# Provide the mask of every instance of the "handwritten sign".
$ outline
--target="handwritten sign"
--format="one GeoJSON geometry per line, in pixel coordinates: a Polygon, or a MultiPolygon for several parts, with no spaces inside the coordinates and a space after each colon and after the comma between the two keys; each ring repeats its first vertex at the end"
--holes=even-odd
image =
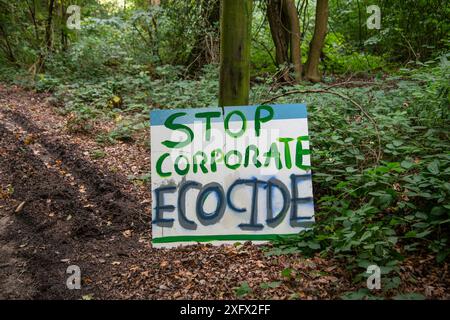
{"type": "Polygon", "coordinates": [[[168,247],[199,242],[223,243],[252,241],[257,242],[274,239],[281,235],[295,234],[314,223],[314,212],[310,163],[310,156],[306,106],[302,104],[286,105],[268,105],[233,107],[226,107],[224,112],[219,108],[156,110],[151,112],[151,152],[152,224],[153,246],[158,247],[168,247]]]}

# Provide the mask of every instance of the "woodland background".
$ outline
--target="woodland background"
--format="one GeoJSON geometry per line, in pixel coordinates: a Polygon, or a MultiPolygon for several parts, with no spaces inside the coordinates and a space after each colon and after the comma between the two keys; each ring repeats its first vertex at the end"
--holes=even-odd
{"type": "MultiPolygon", "coordinates": [[[[308,107],[317,223],[312,230],[269,246],[265,254],[278,256],[299,254],[337,260],[356,283],[365,277],[366,266],[374,263],[382,267],[383,291],[376,292],[355,288],[340,294],[345,298],[378,298],[383,297],[424,298],[426,293],[415,290],[413,281],[405,289],[401,274],[408,258],[415,257],[446,273],[449,256],[450,194],[449,120],[450,88],[450,3],[445,0],[317,0],[286,0],[246,1],[251,19],[250,33],[244,40],[250,56],[248,96],[242,100],[251,104],[305,102],[308,107]],[[366,22],[370,15],[365,10],[371,4],[381,8],[381,29],[367,29],[366,22]]],[[[133,0],[120,1],[70,0],[0,0],[0,82],[47,95],[46,101],[63,119],[65,133],[91,139],[96,143],[89,153],[91,160],[108,159],[109,145],[136,145],[149,152],[149,110],[153,108],[179,108],[215,106],[219,105],[220,77],[220,4],[219,0],[159,1],[133,0]],[[81,30],[69,29],[66,24],[68,16],[66,10],[71,3],[81,6],[81,30]]],[[[278,280],[262,284],[262,288],[273,289],[296,281],[298,274],[291,268],[284,268],[278,280]]],[[[235,288],[237,297],[254,297],[255,286],[244,281],[235,288]]],[[[148,188],[151,172],[128,175],[128,181],[148,188]]],[[[232,38],[243,26],[237,22],[234,27],[221,31],[232,38]]],[[[14,190],[3,184],[2,194],[14,196],[14,190]]]]}

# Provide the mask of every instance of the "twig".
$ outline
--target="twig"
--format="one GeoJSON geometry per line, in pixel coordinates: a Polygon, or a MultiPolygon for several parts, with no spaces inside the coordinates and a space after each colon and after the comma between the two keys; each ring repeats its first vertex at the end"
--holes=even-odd
{"type": "Polygon", "coordinates": [[[341,93],[334,91],[330,91],[326,89],[310,89],[308,90],[294,90],[283,93],[273,97],[267,100],[262,102],[262,104],[266,104],[272,102],[278,98],[294,94],[320,93],[332,94],[350,102],[360,110],[369,120],[373,125],[376,132],[378,144],[378,148],[376,156],[376,161],[378,165],[381,158],[381,139],[379,129],[377,124],[373,117],[369,115],[365,109],[361,105],[351,98],[341,93]]]}

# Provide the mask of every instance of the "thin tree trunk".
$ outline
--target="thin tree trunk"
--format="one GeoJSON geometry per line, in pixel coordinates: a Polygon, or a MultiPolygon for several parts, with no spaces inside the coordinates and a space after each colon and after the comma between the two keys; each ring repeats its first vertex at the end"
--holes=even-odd
{"type": "Polygon", "coordinates": [[[61,45],[62,51],[67,51],[67,44],[68,46],[67,40],[66,23],[67,19],[67,15],[66,10],[67,10],[65,6],[64,1],[61,1],[60,6],[60,19],[61,19],[60,23],[60,27],[61,45]]]}
{"type": "Polygon", "coordinates": [[[359,24],[358,31],[358,37],[359,49],[361,50],[363,49],[362,38],[362,16],[360,2],[361,1],[357,0],[358,14],[358,26],[359,24]]]}
{"type": "MultiPolygon", "coordinates": [[[[292,63],[294,68],[295,82],[300,83],[302,76],[301,49],[300,23],[297,10],[294,0],[268,0],[267,5],[267,17],[269,22],[272,38],[275,46],[276,56],[276,62],[277,66],[287,63],[292,63]]],[[[290,68],[285,70],[282,77],[284,81],[291,82],[292,80],[288,72],[290,68]]]]}
{"type": "Polygon", "coordinates": [[[48,14],[46,26],[46,44],[47,52],[50,52],[52,48],[52,28],[54,1],[55,0],[50,0],[49,6],[48,9],[48,14]]]}
{"type": "Polygon", "coordinates": [[[282,4],[282,0],[268,0],[267,7],[267,17],[269,22],[271,34],[275,47],[275,59],[278,67],[279,66],[289,61],[288,52],[288,35],[283,22],[282,4]]]}
{"type": "Polygon", "coordinates": [[[217,57],[214,61],[215,54],[211,51],[215,48],[209,48],[207,42],[211,40],[206,38],[206,32],[213,30],[215,34],[218,31],[215,27],[216,23],[220,21],[220,0],[201,0],[200,4],[201,6],[201,14],[204,19],[205,23],[203,26],[205,32],[203,32],[198,36],[192,49],[187,60],[189,64],[188,67],[189,71],[197,71],[203,66],[210,63],[217,62],[217,57]]]}
{"type": "Polygon", "coordinates": [[[33,24],[35,35],[36,42],[39,46],[40,42],[39,31],[36,18],[36,5],[35,0],[32,1],[32,6],[27,0],[27,3],[30,14],[33,24]]]}
{"type": "Polygon", "coordinates": [[[46,22],[45,31],[45,46],[46,50],[45,54],[41,49],[38,59],[36,63],[37,68],[36,66],[35,72],[37,73],[45,71],[45,60],[47,55],[51,52],[52,48],[52,28],[53,16],[54,0],[50,0],[48,8],[48,14],[46,22]]]}
{"type": "Polygon", "coordinates": [[[301,50],[300,27],[299,18],[295,4],[293,0],[284,0],[283,3],[285,11],[289,21],[290,55],[290,60],[294,67],[295,79],[298,84],[302,79],[302,73],[301,50]]]}
{"type": "Polygon", "coordinates": [[[220,32],[220,81],[219,106],[247,105],[249,100],[250,76],[250,57],[251,35],[252,0],[221,0],[220,32]]]}
{"type": "Polygon", "coordinates": [[[11,45],[9,41],[8,35],[2,25],[0,23],[0,32],[3,37],[5,41],[6,50],[5,48],[4,50],[7,55],[11,63],[16,63],[17,61],[13,52],[11,45]]]}
{"type": "Polygon", "coordinates": [[[321,75],[319,71],[319,65],[321,53],[324,44],[325,38],[327,32],[328,12],[328,0],[317,0],[314,34],[310,44],[310,48],[308,58],[306,65],[306,73],[305,75],[307,79],[313,82],[317,82],[321,81],[321,75]]]}

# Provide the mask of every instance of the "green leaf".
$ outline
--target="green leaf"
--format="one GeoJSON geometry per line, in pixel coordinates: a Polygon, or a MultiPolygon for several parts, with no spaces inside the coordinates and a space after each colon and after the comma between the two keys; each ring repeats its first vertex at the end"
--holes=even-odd
{"type": "Polygon", "coordinates": [[[240,286],[236,288],[235,287],[235,292],[238,297],[242,297],[252,292],[252,289],[249,287],[248,282],[244,281],[246,282],[242,282],[240,286]]]}
{"type": "Polygon", "coordinates": [[[437,263],[441,263],[444,262],[447,257],[450,253],[450,250],[444,250],[446,251],[441,251],[437,254],[436,259],[437,263]]]}
{"type": "Polygon", "coordinates": [[[365,288],[362,288],[355,292],[348,292],[342,295],[341,298],[345,300],[361,300],[364,298],[368,298],[366,297],[370,296],[369,290],[365,288]]]}
{"type": "Polygon", "coordinates": [[[360,239],[361,242],[365,240],[371,236],[372,234],[372,232],[370,231],[366,231],[362,236],[360,239]]]}
{"type": "Polygon", "coordinates": [[[393,297],[394,300],[424,300],[425,298],[425,296],[419,293],[403,293],[405,294],[400,294],[393,297]]]}
{"type": "Polygon", "coordinates": [[[406,233],[405,236],[407,238],[412,238],[416,236],[416,232],[414,231],[410,231],[406,233]]]}
{"type": "Polygon", "coordinates": [[[410,161],[405,160],[401,162],[401,166],[406,169],[410,169],[414,164],[414,163],[410,161]]]}
{"type": "Polygon", "coordinates": [[[320,244],[318,242],[314,242],[310,241],[308,243],[308,247],[313,250],[317,250],[321,248],[320,244]]]}
{"type": "Polygon", "coordinates": [[[263,289],[278,288],[276,287],[280,286],[282,282],[280,281],[276,281],[267,283],[265,282],[260,284],[260,287],[263,289]]]}
{"type": "Polygon", "coordinates": [[[281,276],[287,278],[291,278],[292,276],[292,272],[294,271],[290,268],[285,268],[283,271],[282,269],[281,276]]]}
{"type": "Polygon", "coordinates": [[[436,160],[433,161],[427,165],[427,167],[428,171],[434,175],[438,175],[439,173],[439,162],[436,160]]]}
{"type": "Polygon", "coordinates": [[[418,238],[423,238],[425,237],[432,232],[431,230],[427,230],[416,234],[415,237],[418,238]]]}

